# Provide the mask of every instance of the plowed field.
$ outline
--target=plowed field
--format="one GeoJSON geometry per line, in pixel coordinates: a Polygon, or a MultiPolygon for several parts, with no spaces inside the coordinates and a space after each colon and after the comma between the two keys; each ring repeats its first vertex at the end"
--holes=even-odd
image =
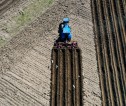
{"type": "Polygon", "coordinates": [[[99,70],[100,83],[101,87],[102,93],[103,106],[125,106],[126,104],[126,17],[126,9],[125,0],[93,0],[92,3],[93,18],[94,20],[95,38],[97,55],[99,70]]]}
{"type": "Polygon", "coordinates": [[[82,106],[82,86],[81,75],[82,71],[81,60],[81,54],[80,49],[70,49],[67,48],[63,49],[53,49],[52,52],[52,79],[51,96],[51,106],[82,106]]]}
{"type": "MultiPolygon", "coordinates": [[[[101,106],[101,100],[103,106],[126,106],[126,1],[124,0],[55,0],[54,4],[49,8],[42,14],[34,20],[0,49],[0,106],[47,106],[51,104],[52,106],[59,105],[73,105],[71,106],[78,105],[92,106],[96,105],[101,106]],[[63,17],[67,17],[65,16],[70,17],[70,25],[72,29],[73,36],[73,40],[77,41],[82,52],[81,53],[82,58],[80,58],[80,50],[73,49],[73,53],[70,49],[64,50],[52,50],[53,44],[57,38],[58,34],[58,26],[63,17]],[[53,64],[52,75],[51,72],[51,68],[52,58],[53,60],[53,64]],[[101,91],[100,92],[99,83],[100,82],[101,91]],[[94,24],[94,34],[93,31],[93,22],[94,24]],[[52,88],[50,89],[51,84],[52,84],[52,88]],[[96,51],[94,50],[96,45],[96,51]],[[51,52],[53,54],[51,58],[51,56],[51,52]],[[97,61],[95,60],[97,55],[97,61]],[[98,70],[96,69],[98,64],[98,70]],[[91,12],[91,7],[92,9],[92,15],[91,12]],[[80,66],[82,60],[82,65],[80,66]],[[82,66],[82,69],[79,68],[82,66]]],[[[10,8],[11,8],[13,4],[16,4],[18,0],[0,0],[0,16],[10,8]]],[[[9,13],[14,13],[15,9],[12,9],[9,13]]],[[[10,14],[3,16],[3,21],[6,16],[10,14]]],[[[5,23],[10,21],[5,20],[5,23]]]]}

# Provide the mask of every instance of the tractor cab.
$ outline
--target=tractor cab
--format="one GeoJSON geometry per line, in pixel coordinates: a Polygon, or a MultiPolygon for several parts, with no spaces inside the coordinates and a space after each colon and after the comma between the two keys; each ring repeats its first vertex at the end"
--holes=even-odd
{"type": "Polygon", "coordinates": [[[68,22],[69,24],[69,18],[64,18],[63,21],[61,28],[62,30],[60,33],[60,37],[61,41],[66,42],[70,42],[72,37],[71,31],[71,27],[70,29],[68,22]]]}
{"type": "Polygon", "coordinates": [[[64,18],[62,23],[59,24],[59,30],[58,31],[60,36],[58,40],[54,43],[54,48],[57,48],[55,49],[60,48],[78,48],[78,45],[76,41],[71,41],[72,36],[71,29],[69,25],[69,23],[70,19],[68,18],[64,18]]]}

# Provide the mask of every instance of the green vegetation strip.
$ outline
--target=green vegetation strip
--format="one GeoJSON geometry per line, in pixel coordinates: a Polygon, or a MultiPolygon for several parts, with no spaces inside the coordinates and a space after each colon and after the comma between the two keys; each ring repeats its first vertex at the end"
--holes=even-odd
{"type": "Polygon", "coordinates": [[[51,4],[53,0],[38,0],[37,2],[33,3],[27,8],[22,11],[24,12],[20,12],[22,13],[17,17],[16,16],[16,20],[15,18],[17,24],[17,28],[19,28],[19,27],[24,25],[24,24],[29,22],[30,21],[35,17],[42,13],[46,7],[47,7],[51,4]]]}
{"type": "MultiPolygon", "coordinates": [[[[21,29],[23,29],[24,26],[26,26],[31,22],[37,17],[38,17],[52,4],[54,0],[32,0],[30,4],[25,8],[17,14],[18,15],[14,17],[10,20],[12,21],[8,23],[4,26],[4,29],[6,29],[6,32],[9,33],[10,36],[12,37],[16,35],[21,29]]],[[[0,39],[0,46],[1,44],[2,43],[6,41],[2,40],[2,38],[0,38],[0,39]]]]}

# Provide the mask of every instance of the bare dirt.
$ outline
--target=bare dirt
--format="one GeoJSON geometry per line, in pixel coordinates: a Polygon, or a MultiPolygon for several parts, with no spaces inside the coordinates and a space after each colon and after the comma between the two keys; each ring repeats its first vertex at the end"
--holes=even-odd
{"type": "Polygon", "coordinates": [[[7,106],[24,106],[22,105],[31,106],[50,106],[50,101],[51,69],[50,71],[51,65],[51,52],[54,42],[57,38],[58,34],[58,26],[62,19],[62,18],[67,16],[70,17],[70,25],[72,29],[73,36],[73,40],[78,41],[79,46],[82,51],[82,81],[83,85],[82,90],[83,101],[82,101],[85,106],[101,105],[101,93],[99,85],[99,81],[95,49],[94,38],[92,19],[91,12],[91,5],[90,0],[57,0],[47,11],[37,18],[31,23],[23,30],[9,41],[5,46],[0,49],[0,104],[7,106]]]}
{"type": "Polygon", "coordinates": [[[1,0],[0,3],[0,15],[4,13],[12,6],[17,3],[18,3],[19,0],[1,0]]]}

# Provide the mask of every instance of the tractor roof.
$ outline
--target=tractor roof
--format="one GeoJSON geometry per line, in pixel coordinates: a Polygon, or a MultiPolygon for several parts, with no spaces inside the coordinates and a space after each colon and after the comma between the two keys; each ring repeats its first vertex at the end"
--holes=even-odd
{"type": "Polygon", "coordinates": [[[65,18],[64,17],[63,22],[69,22],[70,19],[69,18],[65,18]]]}

